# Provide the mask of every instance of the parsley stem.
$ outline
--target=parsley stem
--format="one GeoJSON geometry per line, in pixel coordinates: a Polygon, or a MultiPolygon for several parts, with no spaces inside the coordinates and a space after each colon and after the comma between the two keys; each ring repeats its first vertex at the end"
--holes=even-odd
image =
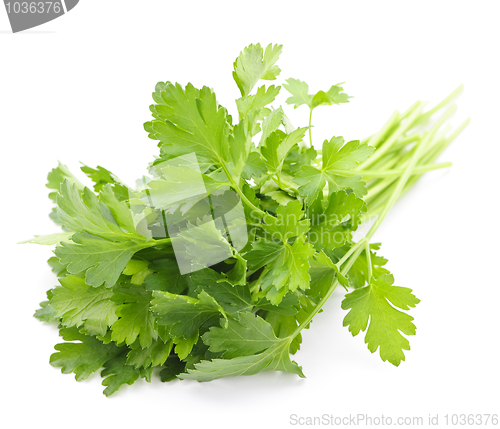
{"type": "Polygon", "coordinates": [[[221,161],[221,166],[229,180],[232,188],[237,192],[242,200],[248,207],[257,212],[262,216],[266,214],[265,212],[253,204],[246,196],[238,185],[234,180],[227,167],[223,161],[221,161]]]}
{"type": "MultiPolygon", "coordinates": [[[[369,137],[362,140],[362,143],[367,143],[372,146],[377,147],[385,143],[385,141],[380,142],[385,136],[385,135],[397,121],[401,122],[413,112],[415,105],[414,105],[398,117],[396,116],[398,112],[397,111],[393,113],[381,130],[369,137]]],[[[448,104],[461,93],[463,89],[463,85],[460,85],[444,99],[428,111],[422,114],[415,120],[414,125],[417,125],[427,120],[435,113],[448,104]]],[[[389,151],[398,150],[404,147],[407,143],[411,143],[419,138],[419,133],[415,133],[406,137],[392,147],[389,151]]]]}
{"type": "Polygon", "coordinates": [[[275,175],[273,175],[273,179],[280,189],[284,189],[285,188],[282,181],[281,182],[280,174],[278,173],[275,175]]]}
{"type": "Polygon", "coordinates": [[[313,148],[312,137],[312,130],[311,132],[312,124],[312,118],[313,108],[310,109],[309,120],[309,125],[308,130],[310,143],[310,147],[313,148]]]}
{"type": "Polygon", "coordinates": [[[444,99],[434,107],[422,115],[420,117],[417,121],[416,124],[426,121],[431,116],[439,110],[451,102],[455,98],[463,91],[464,87],[463,85],[459,85],[457,88],[444,99]]]}
{"type": "Polygon", "coordinates": [[[368,240],[364,240],[365,244],[364,246],[366,255],[368,272],[367,275],[367,282],[369,283],[371,282],[372,274],[372,268],[371,257],[370,244],[368,240]]]}
{"type": "Polygon", "coordinates": [[[414,133],[406,137],[401,138],[401,140],[394,144],[388,152],[387,155],[390,155],[400,151],[405,148],[411,143],[419,141],[422,137],[420,133],[414,133]]]}
{"type": "MultiPolygon", "coordinates": [[[[384,180],[382,180],[375,185],[370,188],[368,194],[365,199],[366,203],[370,203],[375,197],[379,198],[378,195],[386,191],[397,179],[396,177],[388,177],[384,180]]],[[[426,161],[432,161],[426,156],[437,146],[439,146],[439,142],[443,139],[444,135],[441,131],[439,134],[432,137],[427,146],[431,146],[431,149],[426,152],[419,161],[425,164],[426,161]]],[[[411,149],[395,160],[405,169],[412,155],[416,151],[416,146],[411,149]]],[[[415,171],[418,167],[413,168],[412,176],[415,171]]],[[[423,173],[416,172],[419,176],[423,173]]],[[[388,198],[381,197],[384,201],[388,198]]],[[[394,162],[390,162],[387,164],[394,164],[394,162]]],[[[436,159],[432,159],[433,162],[436,159]]]]}
{"type": "MultiPolygon", "coordinates": [[[[470,117],[463,122],[447,137],[443,139],[435,139],[440,142],[435,144],[422,156],[421,161],[426,163],[430,163],[434,162],[446,147],[463,131],[470,121],[470,117]]],[[[365,199],[369,206],[370,213],[374,214],[378,212],[380,207],[383,205],[387,198],[386,195],[394,185],[394,180],[391,181],[385,184],[385,190],[382,192],[374,192],[374,188],[369,189],[369,195],[365,199]]],[[[413,174],[408,181],[400,196],[404,195],[415,183],[423,173],[413,174]]],[[[383,186],[377,185],[380,191],[382,191],[383,186]]]]}
{"type": "MultiPolygon", "coordinates": [[[[337,175],[344,176],[351,176],[360,175],[364,178],[368,177],[372,178],[392,176],[397,176],[403,174],[405,170],[403,167],[399,169],[375,170],[362,170],[358,171],[346,170],[327,170],[330,172],[337,175]]],[[[437,169],[444,168],[452,166],[452,162],[445,162],[445,163],[422,165],[422,166],[415,167],[412,174],[418,174],[437,169]]]]}
{"type": "Polygon", "coordinates": [[[163,239],[155,240],[154,245],[170,244],[172,240],[171,238],[165,238],[163,239]]]}
{"type": "MultiPolygon", "coordinates": [[[[435,134],[443,123],[454,113],[456,106],[452,106],[443,114],[426,135],[425,138],[418,142],[405,170],[403,174],[398,181],[387,202],[384,206],[380,214],[364,238],[352,246],[348,253],[337,263],[344,265],[340,273],[345,276],[363,250],[366,250],[370,279],[372,273],[370,259],[370,255],[369,241],[376,231],[400,195],[411,176],[412,172],[428,144],[433,138],[435,134]]],[[[289,343],[306,327],[307,327],[313,318],[320,310],[329,298],[339,283],[337,276],[329,289],[314,308],[288,338],[289,343]]],[[[418,105],[410,116],[413,116],[421,110],[424,105],[418,105]]]]}
{"type": "MultiPolygon", "coordinates": [[[[288,338],[290,343],[304,328],[308,326],[310,322],[313,318],[320,310],[329,298],[338,285],[338,277],[336,277],[332,284],[327,292],[314,308],[293,332],[288,338]]],[[[348,260],[345,266],[341,271],[341,274],[345,276],[360,254],[363,249],[362,243],[363,245],[365,238],[354,245],[352,249],[355,249],[348,260]]]]}
{"type": "Polygon", "coordinates": [[[354,253],[358,246],[362,245],[365,240],[363,239],[357,243],[352,246],[349,250],[335,265],[336,265],[340,268],[350,256],[354,253]]]}
{"type": "Polygon", "coordinates": [[[422,141],[417,144],[415,151],[406,168],[406,170],[397,183],[397,184],[389,199],[383,208],[381,212],[367,234],[365,239],[369,241],[384,219],[400,195],[409,179],[414,168],[427,144],[431,141],[434,135],[442,124],[455,112],[457,106],[453,105],[445,112],[433,126],[422,141]]]}
{"type": "MultiPolygon", "coordinates": [[[[425,154],[422,158],[426,160],[434,161],[449,144],[459,135],[468,124],[470,122],[470,118],[468,118],[447,138],[443,142],[439,144],[437,148],[433,148],[430,152],[425,154]]],[[[407,193],[419,178],[422,174],[418,174],[412,176],[401,193],[400,197],[407,193]]]]}
{"type": "Polygon", "coordinates": [[[384,155],[398,139],[401,136],[409,129],[412,127],[419,116],[424,106],[423,102],[417,102],[409,109],[411,112],[409,116],[403,121],[399,125],[393,134],[379,146],[372,156],[358,166],[356,170],[361,170],[372,164],[384,155]]]}
{"type": "Polygon", "coordinates": [[[257,279],[251,284],[250,285],[250,292],[253,299],[256,295],[260,290],[261,283],[264,276],[269,270],[266,266],[264,268],[257,279]]]}
{"type": "Polygon", "coordinates": [[[363,142],[366,142],[367,144],[376,148],[380,143],[387,133],[397,122],[401,120],[399,112],[395,111],[390,117],[381,129],[363,142]]]}

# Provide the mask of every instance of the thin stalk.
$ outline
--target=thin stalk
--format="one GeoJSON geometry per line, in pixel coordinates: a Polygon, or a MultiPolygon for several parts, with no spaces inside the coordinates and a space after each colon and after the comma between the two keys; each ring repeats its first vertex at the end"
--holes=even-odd
{"type": "MultiPolygon", "coordinates": [[[[431,117],[435,113],[441,109],[449,103],[461,93],[463,89],[463,85],[462,84],[444,99],[427,112],[421,115],[414,121],[414,125],[420,124],[431,117]]],[[[393,118],[396,112],[391,116],[387,122],[382,128],[381,130],[369,137],[362,140],[362,143],[368,143],[375,147],[384,143],[385,142],[380,143],[378,139],[380,135],[383,135],[383,130],[389,129],[393,118]]],[[[418,140],[419,133],[415,133],[406,137],[405,137],[393,147],[390,151],[399,149],[403,147],[408,143],[418,140]]],[[[416,103],[410,107],[407,111],[400,115],[399,120],[400,122],[414,111],[416,103]]],[[[370,159],[374,159],[373,155],[370,159]]],[[[366,167],[367,163],[363,166],[366,167]]]]}
{"type": "MultiPolygon", "coordinates": [[[[470,121],[469,117],[458,127],[454,130],[452,134],[440,142],[436,144],[422,156],[421,161],[428,163],[434,162],[449,144],[463,131],[470,121]]],[[[382,205],[385,198],[385,193],[382,193],[375,199],[368,201],[369,211],[372,214],[376,214],[382,205]]],[[[408,181],[400,196],[403,196],[415,183],[422,175],[424,173],[420,173],[412,176],[408,181]]],[[[393,184],[392,184],[387,187],[387,192],[389,192],[393,184]]]]}
{"type": "Polygon", "coordinates": [[[386,134],[388,130],[392,128],[396,122],[400,121],[399,112],[395,111],[390,117],[381,129],[367,140],[367,144],[371,146],[376,147],[380,144],[380,142],[386,134]]]}
{"type": "Polygon", "coordinates": [[[312,124],[312,116],[313,110],[311,107],[309,117],[309,126],[308,130],[310,143],[310,147],[313,148],[312,137],[312,130],[311,132],[312,124]]]}
{"type": "MultiPolygon", "coordinates": [[[[348,271],[365,248],[367,242],[369,247],[369,241],[380,225],[398,198],[410,176],[411,172],[421,155],[421,153],[427,142],[441,124],[451,113],[448,111],[434,126],[424,140],[420,142],[407,167],[405,172],[400,179],[396,187],[381,213],[376,220],[365,237],[353,246],[351,250],[355,249],[347,259],[341,271],[341,275],[346,275],[348,271]]],[[[338,279],[336,278],[323,298],[319,302],[314,309],[302,322],[291,335],[290,338],[292,340],[309,324],[312,319],[319,311],[334,291],[338,284],[338,279]]]]}
{"type": "MultiPolygon", "coordinates": [[[[345,170],[328,170],[329,173],[335,174],[341,176],[351,176],[360,175],[364,178],[371,177],[369,178],[374,178],[390,176],[397,176],[403,173],[405,171],[404,167],[399,169],[375,170],[363,170],[359,171],[345,170]]],[[[449,167],[452,165],[449,161],[444,163],[434,164],[418,166],[413,170],[412,174],[418,174],[437,169],[449,167]]]]}
{"type": "Polygon", "coordinates": [[[362,163],[357,167],[357,170],[361,170],[371,165],[385,154],[398,139],[401,136],[411,127],[419,116],[425,104],[418,102],[413,105],[411,109],[411,113],[405,121],[401,123],[392,135],[380,145],[374,153],[369,159],[362,163]]]}
{"type": "Polygon", "coordinates": [[[241,189],[238,185],[234,180],[228,169],[224,162],[220,162],[223,169],[231,184],[231,187],[237,192],[244,203],[253,210],[257,211],[259,214],[263,215],[267,214],[265,212],[253,204],[244,194],[241,189]]]}
{"type": "MultiPolygon", "coordinates": [[[[435,160],[446,148],[463,130],[467,126],[470,121],[470,118],[468,118],[455,130],[453,134],[449,137],[440,145],[439,150],[435,153],[431,155],[431,160],[435,160]]],[[[407,193],[414,184],[420,178],[421,174],[412,177],[408,182],[404,190],[402,191],[401,196],[407,193]]],[[[427,153],[426,156],[427,158],[427,153]]]]}
{"type": "Polygon", "coordinates": [[[367,282],[370,283],[372,276],[372,271],[371,256],[370,245],[368,240],[365,240],[365,250],[367,262],[368,269],[367,282]]]}
{"type": "Polygon", "coordinates": [[[425,155],[425,160],[431,160],[432,163],[451,143],[466,127],[470,123],[470,118],[468,118],[460,124],[449,136],[443,139],[443,141],[436,145],[428,151],[425,155]]]}
{"type": "MultiPolygon", "coordinates": [[[[375,185],[374,185],[369,189],[368,194],[365,198],[365,201],[368,203],[372,202],[377,196],[384,202],[384,197],[379,195],[391,187],[394,182],[395,182],[396,178],[392,177],[387,177],[386,179],[382,180],[375,185]]],[[[412,149],[405,153],[398,160],[400,165],[405,168],[408,163],[410,158],[415,150],[415,146],[412,149]]],[[[443,136],[443,132],[440,132],[438,136],[434,136],[427,142],[426,146],[438,146],[439,144],[434,143],[442,140],[443,136]]],[[[431,160],[424,158],[428,155],[429,151],[428,151],[422,156],[421,160],[424,165],[428,162],[431,163],[431,160]]],[[[421,175],[423,173],[416,173],[417,175],[421,175]]],[[[419,167],[415,167],[414,171],[415,170],[419,167]]],[[[433,150],[434,148],[430,149],[433,150]]]]}
{"type": "MultiPolygon", "coordinates": [[[[397,176],[393,177],[389,176],[379,180],[376,184],[373,184],[369,186],[368,194],[364,198],[367,203],[374,199],[378,195],[389,187],[397,180],[397,176]]],[[[404,170],[410,159],[413,155],[416,149],[416,145],[413,148],[398,157],[394,157],[384,168],[390,168],[397,164],[401,166],[404,170]]]]}
{"type": "Polygon", "coordinates": [[[405,171],[399,180],[387,203],[386,203],[381,212],[365,237],[365,241],[369,241],[373,235],[385,218],[392,207],[399,197],[409,179],[413,170],[427,145],[432,139],[434,135],[442,124],[453,114],[456,109],[456,106],[452,106],[441,116],[421,142],[419,142],[413,155],[408,164],[405,171]]]}
{"type": "Polygon", "coordinates": [[[171,238],[166,238],[157,240],[155,238],[154,246],[165,244],[171,244],[172,240],[171,238]]]}
{"type": "Polygon", "coordinates": [[[348,260],[350,256],[354,253],[357,247],[357,245],[354,245],[336,264],[339,268],[340,267],[344,264],[346,260],[348,260]]]}
{"type": "Polygon", "coordinates": [[[434,107],[425,113],[417,120],[417,124],[425,121],[428,119],[435,113],[455,99],[462,92],[464,88],[464,84],[461,84],[451,93],[444,99],[434,107]]]}
{"type": "MultiPolygon", "coordinates": [[[[313,318],[319,311],[323,306],[332,294],[338,285],[338,278],[336,278],[325,295],[318,303],[312,312],[307,315],[307,316],[294,331],[289,337],[290,342],[310,323],[313,318]]],[[[341,270],[341,274],[345,276],[363,249],[362,242],[363,244],[364,239],[354,245],[355,250],[345,264],[344,268],[341,270]]]]}
{"type": "Polygon", "coordinates": [[[250,292],[252,296],[252,297],[257,293],[260,291],[260,287],[263,276],[269,271],[267,267],[265,267],[262,271],[259,276],[250,286],[250,292]]]}
{"type": "MultiPolygon", "coordinates": [[[[411,176],[412,171],[415,167],[423,153],[424,150],[444,121],[449,118],[455,109],[454,106],[445,112],[421,141],[417,143],[413,154],[406,167],[405,171],[398,181],[394,189],[379,215],[365,237],[353,246],[351,250],[355,249],[347,259],[341,271],[341,275],[346,275],[348,271],[372,237],[381,224],[396,201],[397,201],[411,176]]],[[[300,324],[288,338],[289,343],[306,327],[326,302],[334,291],[338,284],[338,276],[336,278],[323,298],[317,304],[314,309],[300,324]]]]}
{"type": "Polygon", "coordinates": [[[390,154],[394,152],[397,152],[415,142],[420,141],[422,137],[420,133],[415,133],[403,138],[395,144],[393,146],[388,152],[388,154],[390,154]]]}
{"type": "Polygon", "coordinates": [[[401,159],[405,158],[406,154],[401,148],[400,150],[396,152],[390,151],[382,158],[371,166],[370,169],[378,171],[381,170],[385,170],[390,169],[396,165],[401,163],[401,159]]]}

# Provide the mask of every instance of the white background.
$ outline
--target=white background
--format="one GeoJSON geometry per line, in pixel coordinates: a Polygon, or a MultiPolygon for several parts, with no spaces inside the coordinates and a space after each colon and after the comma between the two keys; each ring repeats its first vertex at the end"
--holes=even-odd
{"type": "MultiPolygon", "coordinates": [[[[11,34],[5,11],[0,7],[0,127],[2,196],[1,299],[1,352],[3,427],[160,427],[290,427],[290,415],[309,416],[367,413],[373,416],[422,416],[426,422],[429,415],[460,413],[499,413],[499,265],[498,188],[500,71],[498,49],[500,38],[498,1],[384,1],[224,2],[83,0],[70,14],[25,33],[11,34]],[[103,396],[100,375],[79,383],[47,363],[58,338],[56,329],[30,317],[56,280],[45,262],[52,250],[39,246],[14,244],[35,235],[58,231],[47,217],[51,207],[44,184],[48,171],[60,160],[76,171],[80,162],[106,167],[129,183],[139,176],[157,152],[155,141],[149,140],[141,125],[150,118],[148,108],[155,83],[162,80],[214,87],[220,103],[235,113],[234,99],[240,96],[231,76],[233,61],[243,47],[255,42],[284,44],[279,82],[291,76],[309,82],[312,90],[327,89],[332,84],[345,81],[344,90],[354,97],[348,105],[318,108],[315,112],[314,140],[343,134],[347,139],[363,138],[380,128],[394,109],[405,109],[418,98],[437,103],[462,82],[466,86],[453,124],[471,116],[473,122],[439,160],[455,163],[451,170],[429,173],[393,210],[377,234],[397,284],[410,287],[422,301],[412,313],[418,328],[405,361],[396,369],[368,351],[361,336],[353,338],[343,326],[340,289],[313,322],[295,359],[303,367],[306,379],[276,372],[209,382],[135,383],[108,399],[103,396]]],[[[305,125],[308,113],[303,108],[287,110],[296,125],[305,125]]]]}

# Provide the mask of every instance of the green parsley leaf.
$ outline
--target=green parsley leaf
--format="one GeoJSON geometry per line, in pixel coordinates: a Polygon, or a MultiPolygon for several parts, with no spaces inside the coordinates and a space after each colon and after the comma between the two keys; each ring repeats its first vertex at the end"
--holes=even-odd
{"type": "Polygon", "coordinates": [[[262,132],[260,142],[262,146],[271,133],[275,132],[282,123],[284,114],[283,109],[280,107],[277,109],[272,110],[270,114],[263,120],[262,125],[262,132]]]}
{"type": "MultiPolygon", "coordinates": [[[[295,354],[300,348],[302,337],[299,326],[303,326],[304,330],[309,327],[310,323],[301,325],[316,309],[315,304],[306,296],[302,293],[299,292],[295,295],[298,299],[297,312],[294,314],[285,314],[278,311],[269,312],[266,317],[266,321],[271,324],[277,337],[290,340],[290,353],[295,354]]],[[[282,303],[287,298],[286,296],[282,303]]]]}
{"type": "Polygon", "coordinates": [[[356,167],[373,153],[373,147],[363,144],[358,141],[351,141],[344,145],[344,139],[341,137],[334,137],[329,141],[325,140],[323,144],[323,155],[321,168],[304,165],[294,179],[299,186],[299,194],[303,197],[308,205],[315,201],[328,183],[328,191],[330,194],[337,191],[347,189],[352,189],[356,196],[360,197],[366,194],[365,183],[361,181],[361,175],[347,176],[341,176],[343,171],[352,169],[356,167]]]}
{"type": "Polygon", "coordinates": [[[347,289],[349,285],[347,278],[341,274],[339,269],[325,253],[322,251],[315,254],[313,259],[311,259],[309,272],[311,279],[311,286],[307,293],[310,297],[316,300],[320,299],[325,296],[327,292],[332,285],[335,279],[338,279],[339,283],[347,289]]]}
{"type": "Polygon", "coordinates": [[[35,235],[33,239],[28,240],[18,243],[20,244],[31,243],[43,245],[51,245],[58,244],[63,241],[67,242],[73,234],[73,231],[68,233],[57,233],[45,235],[41,236],[35,235]]]}
{"type": "Polygon", "coordinates": [[[293,146],[303,140],[305,134],[306,128],[300,128],[287,135],[287,134],[279,130],[273,132],[267,137],[265,145],[261,149],[261,153],[264,159],[264,162],[271,172],[276,172],[280,171],[286,156],[293,146]]]}
{"type": "Polygon", "coordinates": [[[224,351],[223,357],[227,359],[239,356],[246,356],[255,354],[268,348],[276,344],[279,340],[274,334],[272,326],[260,317],[247,312],[239,314],[238,320],[229,320],[228,327],[224,328],[213,327],[206,333],[202,337],[205,344],[209,346],[210,351],[215,352],[220,352],[224,351]]]}
{"type": "Polygon", "coordinates": [[[110,360],[104,364],[104,368],[100,375],[104,378],[101,385],[106,386],[103,393],[107,396],[109,396],[117,391],[124,384],[132,385],[137,380],[141,374],[141,372],[132,366],[126,364],[126,356],[123,354],[110,360]]]}
{"type": "Polygon", "coordinates": [[[298,200],[294,200],[284,206],[279,206],[275,217],[268,214],[264,215],[264,223],[262,227],[269,237],[269,241],[279,241],[286,243],[290,239],[306,233],[310,230],[309,220],[304,218],[305,214],[302,209],[302,205],[298,200]]]}
{"type": "Polygon", "coordinates": [[[157,84],[154,96],[156,104],[149,107],[156,119],[145,124],[145,128],[149,132],[152,139],[161,140],[159,145],[163,152],[173,156],[185,155],[193,152],[200,156],[204,157],[219,165],[229,157],[228,139],[229,129],[226,110],[218,105],[214,94],[210,88],[204,87],[200,90],[189,84],[184,89],[178,84],[174,85],[169,82],[157,84]]]}
{"type": "Polygon", "coordinates": [[[297,79],[289,78],[284,86],[285,88],[292,96],[286,100],[287,104],[293,104],[295,109],[303,104],[309,106],[311,110],[320,105],[328,105],[346,103],[350,97],[346,94],[341,92],[344,89],[338,85],[333,85],[327,92],[323,91],[319,91],[315,94],[308,94],[309,88],[307,83],[297,79]]]}
{"type": "Polygon", "coordinates": [[[260,79],[267,80],[275,80],[279,74],[281,70],[275,65],[282,51],[282,45],[275,45],[269,44],[264,51],[260,44],[255,45],[251,44],[242,51],[234,63],[234,68],[233,77],[241,92],[242,96],[248,96],[255,85],[260,79]]]}
{"type": "Polygon", "coordinates": [[[98,192],[102,191],[105,185],[110,184],[113,190],[113,192],[120,201],[126,200],[129,198],[130,190],[126,186],[121,183],[119,179],[108,170],[103,167],[99,166],[95,169],[85,165],[80,167],[83,172],[94,182],[94,191],[98,192]]]}
{"type": "Polygon", "coordinates": [[[75,188],[81,191],[85,188],[78,179],[71,173],[67,167],[59,162],[57,167],[51,170],[52,171],[48,174],[46,187],[50,189],[56,191],[49,194],[49,198],[54,202],[56,202],[57,195],[64,181],[67,181],[74,184],[75,188]]]}
{"type": "Polygon", "coordinates": [[[246,283],[242,285],[232,284],[225,279],[222,275],[213,270],[207,268],[196,272],[190,275],[190,281],[198,286],[195,290],[200,293],[204,291],[209,295],[223,308],[224,312],[230,315],[234,315],[240,312],[249,311],[253,308],[253,303],[248,285],[246,283]]]}
{"type": "Polygon", "coordinates": [[[253,177],[258,178],[267,172],[268,170],[261,156],[258,152],[250,152],[248,157],[247,162],[243,171],[242,177],[247,180],[251,179],[253,177]]]}
{"type": "Polygon", "coordinates": [[[66,227],[74,231],[82,231],[72,235],[72,242],[62,242],[56,249],[56,255],[67,268],[69,272],[76,274],[86,270],[86,283],[96,287],[105,284],[107,288],[113,286],[128,262],[134,254],[140,250],[157,244],[154,240],[148,241],[136,231],[131,212],[126,203],[118,200],[109,185],[104,186],[99,198],[86,187],[81,194],[75,187],[65,180],[61,186],[60,192],[57,197],[58,209],[58,216],[66,227]]]}
{"type": "Polygon", "coordinates": [[[192,336],[187,338],[181,337],[176,337],[172,340],[175,344],[175,353],[178,355],[179,359],[184,360],[188,358],[194,346],[198,342],[199,336],[199,331],[196,331],[192,336]]]}
{"type": "Polygon", "coordinates": [[[158,335],[155,329],[155,319],[150,309],[150,302],[152,298],[152,293],[145,290],[145,288],[134,285],[124,285],[114,289],[113,301],[119,305],[116,311],[116,315],[120,318],[112,325],[112,340],[118,343],[124,342],[128,345],[133,344],[138,337],[142,348],[150,347],[158,335]]]}
{"type": "Polygon", "coordinates": [[[89,377],[92,373],[97,371],[107,362],[114,357],[122,353],[125,349],[118,347],[113,343],[104,344],[95,337],[80,333],[76,328],[64,328],[59,331],[62,338],[66,341],[80,341],[78,342],[68,342],[57,344],[54,348],[58,351],[50,356],[50,365],[57,367],[61,367],[62,374],[67,374],[73,372],[77,381],[83,380],[89,377]]]}
{"type": "MultiPolygon", "coordinates": [[[[344,286],[350,286],[354,288],[359,288],[365,286],[367,282],[369,272],[366,251],[363,250],[353,264],[347,274],[348,283],[344,286]]],[[[372,273],[373,277],[379,277],[385,274],[390,274],[388,270],[383,266],[389,261],[376,253],[380,248],[380,243],[370,243],[370,257],[372,273]]],[[[336,263],[339,260],[345,255],[350,248],[349,245],[337,248],[327,252],[330,259],[336,263]]]]}
{"type": "Polygon", "coordinates": [[[356,230],[361,213],[366,212],[366,206],[363,200],[356,197],[354,193],[347,194],[345,191],[338,191],[329,196],[327,204],[323,209],[322,199],[318,198],[311,206],[309,210],[308,216],[311,220],[309,239],[314,245],[317,250],[327,249],[330,250],[336,247],[343,246],[347,241],[351,239],[351,232],[356,230]]]}
{"type": "Polygon", "coordinates": [[[342,309],[351,311],[345,316],[343,324],[348,327],[353,336],[357,335],[360,331],[366,331],[365,341],[369,350],[373,353],[380,348],[380,355],[383,361],[388,361],[397,367],[405,358],[403,350],[410,350],[409,341],[401,334],[410,335],[415,335],[416,329],[411,316],[396,309],[409,310],[421,301],[412,294],[411,289],[393,286],[394,280],[393,275],[385,274],[371,282],[368,286],[357,289],[346,295],[342,303],[342,309]]]}
{"type": "Polygon", "coordinates": [[[52,290],[52,297],[50,300],[50,305],[54,311],[54,316],[61,319],[61,323],[66,327],[74,327],[78,328],[82,327],[89,335],[105,335],[108,329],[118,318],[115,313],[118,307],[116,303],[112,301],[113,291],[102,286],[95,288],[86,284],[84,278],[74,275],[70,275],[60,279],[61,287],[57,287],[52,290]]]}
{"type": "Polygon", "coordinates": [[[117,200],[108,186],[101,196],[101,200],[91,191],[85,187],[81,193],[75,185],[66,180],[61,185],[60,191],[57,197],[58,215],[64,226],[73,231],[84,231],[89,234],[109,240],[117,240],[144,239],[135,230],[131,213],[126,204],[117,200]],[[109,202],[109,206],[105,204],[109,202]]]}
{"type": "Polygon", "coordinates": [[[71,273],[76,274],[86,270],[86,275],[85,280],[87,284],[97,287],[103,284],[107,287],[112,287],[117,281],[121,273],[132,256],[140,250],[149,247],[152,243],[137,243],[134,241],[121,241],[119,242],[109,241],[83,232],[74,234],[72,238],[73,243],[66,243],[62,242],[56,249],[56,256],[60,259],[63,264],[67,264],[67,270],[71,273]]]}
{"type": "Polygon", "coordinates": [[[163,365],[169,356],[173,346],[173,342],[169,341],[165,342],[159,339],[153,341],[149,347],[143,348],[142,347],[139,341],[135,341],[130,347],[131,349],[127,355],[126,364],[138,368],[145,368],[163,365]]]}
{"type": "Polygon", "coordinates": [[[171,259],[160,259],[152,262],[148,267],[151,270],[155,272],[148,276],[145,281],[146,289],[151,291],[154,290],[166,291],[175,294],[182,294],[186,289],[188,285],[188,280],[187,276],[181,275],[179,268],[175,260],[171,259]]]}
{"type": "Polygon", "coordinates": [[[265,298],[261,298],[260,300],[255,303],[255,307],[259,309],[267,311],[273,313],[283,315],[295,315],[298,311],[299,302],[298,295],[294,293],[289,293],[284,296],[280,303],[278,305],[274,305],[269,301],[265,298]]]}
{"type": "Polygon", "coordinates": [[[182,373],[185,369],[186,363],[182,361],[175,355],[171,355],[167,360],[164,365],[159,375],[162,382],[167,382],[176,379],[178,375],[182,373]]]}
{"type": "Polygon", "coordinates": [[[51,305],[49,301],[42,301],[40,304],[40,308],[35,311],[34,317],[41,321],[50,323],[51,322],[55,322],[60,320],[56,317],[55,312],[51,305]]]}
{"type": "Polygon", "coordinates": [[[276,342],[273,346],[262,352],[256,355],[246,356],[240,356],[230,359],[214,359],[210,361],[203,360],[199,363],[195,364],[195,369],[188,370],[187,373],[180,374],[177,378],[184,379],[191,379],[201,381],[209,381],[220,378],[244,375],[252,375],[262,371],[280,371],[293,373],[303,377],[302,369],[294,362],[290,360],[289,353],[289,345],[285,340],[276,342]]]}
{"type": "Polygon", "coordinates": [[[244,118],[249,114],[253,112],[259,112],[267,106],[274,101],[279,92],[281,88],[280,86],[277,87],[272,85],[267,88],[264,86],[259,87],[254,95],[249,95],[236,100],[237,107],[240,115],[240,119],[244,118]]]}
{"type": "Polygon", "coordinates": [[[190,338],[203,326],[212,326],[218,323],[222,318],[222,325],[227,324],[227,317],[223,309],[214,298],[204,291],[198,294],[198,298],[194,298],[182,295],[175,295],[167,292],[155,291],[152,303],[152,309],[157,319],[157,324],[162,325],[169,326],[171,334],[176,337],[190,338]]]}
{"type": "Polygon", "coordinates": [[[312,244],[306,242],[305,236],[301,235],[296,239],[292,245],[285,243],[268,243],[261,241],[257,241],[253,249],[246,256],[252,268],[258,269],[266,264],[266,271],[260,280],[261,288],[266,294],[267,299],[274,305],[278,305],[281,301],[288,291],[293,291],[299,288],[303,290],[309,288],[310,276],[308,272],[309,268],[309,258],[315,253],[312,244]]]}

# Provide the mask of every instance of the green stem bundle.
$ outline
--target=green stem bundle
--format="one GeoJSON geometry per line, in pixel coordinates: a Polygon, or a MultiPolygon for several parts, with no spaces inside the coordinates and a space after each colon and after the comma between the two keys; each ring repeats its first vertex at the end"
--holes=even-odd
{"type": "MultiPolygon", "coordinates": [[[[441,102],[427,112],[422,114],[423,103],[417,102],[401,118],[396,111],[380,131],[364,141],[378,148],[372,157],[360,165],[356,172],[366,178],[384,178],[380,180],[372,180],[368,184],[369,215],[377,214],[377,218],[365,237],[355,244],[336,264],[341,274],[345,276],[356,260],[364,250],[367,258],[368,278],[372,278],[372,270],[370,246],[370,240],[396,201],[413,186],[420,176],[427,171],[451,166],[452,163],[432,164],[446,147],[458,136],[468,123],[469,119],[465,120],[448,138],[441,135],[436,139],[434,138],[444,123],[457,110],[455,105],[450,106],[423,136],[417,139],[414,135],[406,136],[408,132],[414,127],[425,122],[434,114],[448,105],[462,90],[464,86],[460,86],[441,102]],[[367,170],[366,168],[375,164],[382,165],[383,170],[367,170]],[[391,154],[391,148],[399,146],[396,155],[391,154]],[[395,126],[395,122],[398,118],[405,121],[395,126]],[[392,129],[391,133],[387,133],[387,129],[392,129]]],[[[310,322],[321,309],[338,285],[340,280],[337,276],[328,291],[293,333],[290,338],[295,338],[310,322]]]]}

